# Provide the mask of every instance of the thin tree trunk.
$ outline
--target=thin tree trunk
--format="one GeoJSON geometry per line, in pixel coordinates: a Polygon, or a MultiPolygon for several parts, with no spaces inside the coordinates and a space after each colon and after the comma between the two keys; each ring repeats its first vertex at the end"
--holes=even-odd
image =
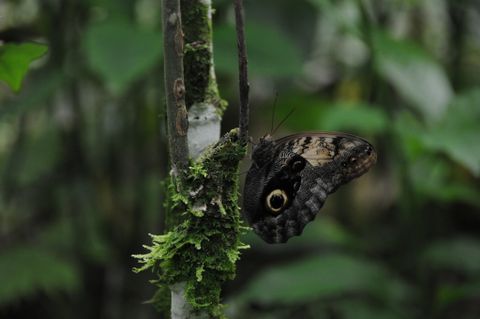
{"type": "Polygon", "coordinates": [[[168,131],[168,136],[171,164],[174,178],[178,179],[179,184],[181,188],[188,164],[188,152],[187,139],[188,123],[187,112],[185,104],[185,90],[183,70],[183,57],[184,43],[181,19],[180,6],[180,0],[163,0],[163,17],[164,53],[165,87],[167,111],[168,131]]]}
{"type": "MultiPolygon", "coordinates": [[[[220,98],[215,76],[213,57],[212,30],[212,9],[210,0],[199,1],[195,0],[181,0],[182,29],[184,37],[185,48],[184,62],[185,66],[184,71],[186,93],[185,97],[188,110],[189,133],[188,138],[188,150],[192,159],[196,160],[204,149],[220,139],[220,127],[221,113],[225,104],[220,98]]],[[[208,313],[194,312],[185,297],[185,282],[181,282],[171,286],[171,319],[194,318],[208,318],[208,313]]]]}
{"type": "MultiPolygon", "coordinates": [[[[152,269],[158,274],[158,283],[169,287],[171,291],[171,318],[177,319],[196,318],[223,318],[220,294],[222,283],[234,277],[236,263],[240,254],[239,250],[247,247],[240,242],[239,237],[243,230],[238,205],[238,164],[245,154],[248,123],[248,88],[242,90],[243,116],[241,131],[243,138],[239,138],[239,129],[234,129],[220,139],[220,119],[226,104],[219,96],[214,70],[212,40],[212,9],[210,0],[182,0],[180,13],[180,0],[164,0],[163,5],[165,60],[165,84],[167,95],[167,116],[173,183],[170,189],[171,218],[170,231],[164,235],[152,235],[154,245],[146,247],[149,253],[134,256],[144,265],[134,271],[152,269]],[[189,109],[188,122],[186,105],[189,109]]],[[[246,56],[243,51],[243,85],[248,86],[246,75],[246,56]]]]}
{"type": "Polygon", "coordinates": [[[212,11],[211,0],[181,0],[181,7],[183,27],[185,39],[185,54],[184,58],[185,68],[186,94],[186,101],[189,112],[189,118],[190,132],[188,141],[190,156],[195,160],[205,148],[218,140],[220,136],[220,124],[221,116],[226,105],[219,95],[214,68],[212,36],[212,11]]]}

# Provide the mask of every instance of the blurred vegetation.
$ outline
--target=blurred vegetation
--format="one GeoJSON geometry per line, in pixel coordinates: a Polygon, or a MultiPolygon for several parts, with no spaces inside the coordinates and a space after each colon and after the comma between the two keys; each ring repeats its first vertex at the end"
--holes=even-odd
{"type": "MultiPolygon", "coordinates": [[[[480,77],[480,3],[475,0],[277,0],[251,1],[246,1],[247,33],[251,78],[252,134],[255,139],[269,132],[275,92],[279,92],[275,116],[277,124],[292,108],[297,109],[276,136],[307,130],[343,130],[363,136],[375,143],[380,159],[374,170],[331,196],[315,221],[307,226],[304,234],[285,245],[266,245],[251,233],[244,240],[253,247],[242,255],[236,279],[225,286],[224,297],[230,318],[480,318],[480,77]]],[[[164,178],[168,174],[162,77],[160,2],[152,0],[115,0],[64,1],[2,0],[0,8],[0,98],[0,318],[159,318],[150,306],[141,304],[153,294],[148,274],[142,277],[131,272],[135,262],[129,255],[141,252],[148,233],[161,233],[163,226],[164,178]],[[9,70],[4,61],[14,63],[15,70],[9,70]]],[[[215,59],[221,94],[230,104],[223,121],[224,132],[236,125],[236,53],[231,0],[215,0],[214,31],[215,59]]]]}

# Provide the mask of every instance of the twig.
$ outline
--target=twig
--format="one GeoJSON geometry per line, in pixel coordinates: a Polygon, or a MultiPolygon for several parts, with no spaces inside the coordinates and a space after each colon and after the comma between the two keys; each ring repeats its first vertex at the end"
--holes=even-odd
{"type": "Polygon", "coordinates": [[[166,95],[168,130],[168,137],[171,163],[174,176],[179,180],[181,186],[188,164],[188,143],[187,139],[188,123],[188,116],[185,103],[185,89],[183,73],[183,48],[184,44],[180,8],[180,0],[162,0],[163,8],[162,12],[163,24],[164,50],[165,88],[166,95]]]}
{"type": "Polygon", "coordinates": [[[248,141],[249,107],[249,89],[247,65],[248,63],[246,51],[246,47],[244,29],[243,0],[234,0],[235,10],[238,55],[239,75],[239,90],[240,100],[239,123],[239,136],[241,145],[246,145],[248,141]]]}

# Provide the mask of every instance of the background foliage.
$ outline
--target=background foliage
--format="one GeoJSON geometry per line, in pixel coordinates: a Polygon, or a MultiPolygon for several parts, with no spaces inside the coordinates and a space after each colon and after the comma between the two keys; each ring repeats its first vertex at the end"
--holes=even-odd
{"type": "MultiPolygon", "coordinates": [[[[279,93],[275,116],[277,124],[292,108],[297,109],[276,136],[307,130],[343,130],[363,136],[375,143],[380,159],[374,170],[331,196],[315,221],[307,226],[304,235],[280,246],[266,245],[251,233],[244,240],[253,247],[242,255],[237,278],[223,289],[231,318],[476,318],[480,317],[480,155],[480,4],[474,0],[296,0],[246,1],[248,47],[251,73],[252,134],[255,139],[269,132],[275,92],[279,93]]],[[[164,179],[167,173],[162,83],[160,2],[151,0],[123,1],[106,0],[72,1],[3,0],[0,9],[0,101],[0,317],[11,318],[148,318],[159,317],[150,306],[141,304],[153,294],[146,275],[133,275],[131,254],[141,252],[148,233],[161,233],[163,225],[164,179]]],[[[215,59],[221,93],[230,103],[223,124],[224,132],[236,125],[236,54],[231,0],[216,0],[214,22],[215,59]]]]}

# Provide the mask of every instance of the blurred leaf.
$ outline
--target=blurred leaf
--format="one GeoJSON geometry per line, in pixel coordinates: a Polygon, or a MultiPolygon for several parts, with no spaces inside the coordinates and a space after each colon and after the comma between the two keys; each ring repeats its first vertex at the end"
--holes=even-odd
{"type": "Polygon", "coordinates": [[[304,230],[301,236],[297,236],[290,239],[288,245],[273,245],[265,243],[260,237],[256,235],[253,231],[249,232],[243,236],[242,241],[258,250],[267,251],[271,253],[283,253],[293,251],[298,251],[303,248],[313,246],[317,247],[330,246],[352,246],[359,243],[361,241],[350,233],[339,223],[329,216],[323,215],[317,217],[316,221],[309,224],[304,230]]]}
{"type": "Polygon", "coordinates": [[[384,110],[379,108],[360,103],[356,103],[338,102],[328,108],[321,118],[319,127],[323,130],[332,131],[353,131],[368,134],[377,134],[383,132],[387,127],[388,119],[384,110]]]}
{"type": "Polygon", "coordinates": [[[85,37],[85,47],[90,67],[104,78],[108,87],[116,94],[121,92],[133,81],[139,78],[159,61],[162,51],[162,38],[160,32],[145,30],[139,28],[126,21],[118,20],[108,20],[105,22],[91,25],[87,30],[85,37]]]}
{"type": "Polygon", "coordinates": [[[348,246],[359,242],[359,240],[339,223],[331,217],[323,215],[317,217],[317,222],[310,223],[305,229],[302,236],[295,237],[290,240],[290,243],[295,244],[296,242],[305,244],[310,243],[326,245],[326,244],[344,246],[348,246]]]}
{"type": "Polygon", "coordinates": [[[455,284],[443,284],[439,287],[437,295],[437,301],[442,307],[447,306],[458,301],[465,301],[466,299],[470,299],[477,300],[480,295],[480,281],[477,281],[454,285],[455,284]]]}
{"type": "Polygon", "coordinates": [[[438,156],[424,156],[414,160],[409,167],[410,178],[413,182],[416,191],[422,196],[419,197],[432,198],[439,200],[449,202],[465,202],[480,207],[480,192],[474,185],[470,185],[452,178],[452,167],[443,160],[438,158],[438,156]]]}
{"type": "Polygon", "coordinates": [[[336,29],[345,30],[355,31],[358,27],[361,18],[357,3],[354,1],[316,0],[306,0],[318,9],[323,14],[321,18],[327,20],[329,24],[335,26],[336,29]]]}
{"type": "Polygon", "coordinates": [[[476,176],[480,176],[480,147],[476,147],[480,133],[480,89],[476,89],[457,96],[452,102],[448,109],[447,115],[424,135],[423,141],[428,148],[443,151],[452,158],[466,167],[476,176]]]}
{"type": "Polygon", "coordinates": [[[282,303],[286,304],[303,303],[317,299],[337,296],[347,293],[361,292],[374,294],[375,296],[384,300],[404,298],[407,293],[407,287],[402,283],[393,277],[381,266],[372,262],[346,255],[338,254],[331,254],[308,258],[283,266],[267,269],[254,278],[240,296],[241,300],[251,300],[257,303],[282,303]]]}
{"type": "Polygon", "coordinates": [[[72,226],[74,224],[67,213],[63,213],[63,216],[58,218],[54,221],[43,227],[37,238],[38,244],[50,250],[65,252],[71,251],[72,247],[74,243],[74,235],[72,230],[72,226]]]}
{"type": "Polygon", "coordinates": [[[32,73],[32,81],[30,81],[36,85],[30,85],[26,88],[17,96],[11,100],[0,106],[0,119],[6,116],[17,116],[22,113],[46,105],[45,101],[55,93],[59,88],[63,82],[64,78],[63,74],[58,70],[53,69],[32,73]]]}
{"type": "Polygon", "coordinates": [[[318,29],[312,26],[317,25],[318,19],[318,12],[313,5],[306,1],[270,0],[264,0],[262,1],[244,1],[246,16],[246,26],[253,25],[269,25],[288,37],[294,43],[296,48],[300,51],[303,57],[309,56],[317,43],[315,37],[318,33],[318,29]]]}
{"type": "Polygon", "coordinates": [[[28,70],[30,63],[45,54],[48,49],[46,45],[33,43],[28,43],[18,44],[10,43],[8,44],[0,45],[0,79],[6,82],[14,91],[18,91],[21,87],[21,83],[28,70]]]}
{"type": "Polygon", "coordinates": [[[397,137],[399,138],[399,143],[398,143],[401,148],[402,153],[406,156],[406,158],[412,161],[416,160],[418,156],[422,155],[427,151],[421,137],[425,130],[421,123],[410,112],[402,111],[397,113],[393,123],[393,127],[397,137]]]}
{"type": "Polygon", "coordinates": [[[429,247],[426,248],[423,254],[423,261],[430,267],[436,269],[442,269],[453,270],[472,275],[479,276],[480,274],[480,241],[472,238],[452,238],[454,239],[443,240],[432,243],[429,247]]]}
{"type": "MultiPolygon", "coordinates": [[[[293,109],[294,111],[284,124],[295,131],[315,130],[326,131],[352,131],[365,134],[374,134],[383,132],[387,127],[388,123],[388,119],[383,109],[378,107],[359,102],[329,102],[312,95],[289,94],[280,96],[275,116],[275,125],[285,118],[293,109]]],[[[268,114],[263,121],[272,115],[268,114]]]]}
{"type": "MultiPolygon", "coordinates": [[[[59,221],[57,226],[59,232],[61,231],[65,237],[63,241],[63,247],[58,243],[50,245],[58,248],[65,248],[74,241],[74,236],[79,236],[78,231],[75,227],[82,225],[82,233],[81,231],[82,240],[77,247],[78,252],[90,262],[100,264],[104,263],[110,258],[113,251],[110,247],[105,234],[101,229],[104,216],[98,209],[94,203],[95,193],[92,189],[94,188],[92,184],[88,183],[81,179],[75,183],[71,183],[68,188],[59,186],[56,190],[56,197],[58,202],[58,206],[61,207],[61,215],[66,217],[63,222],[59,221]],[[79,201],[75,206],[72,206],[71,196],[77,197],[79,201]],[[74,218],[71,216],[79,216],[74,218]]],[[[43,238],[47,245],[49,239],[56,239],[50,237],[54,234],[45,233],[43,238]]],[[[103,192],[96,188],[97,195],[103,192]]],[[[50,230],[56,230],[54,224],[50,230]]]]}
{"type": "Polygon", "coordinates": [[[324,10],[328,9],[333,10],[332,5],[330,0],[309,0],[307,1],[318,7],[318,9],[324,10]]]}
{"type": "MultiPolygon", "coordinates": [[[[283,93],[279,95],[277,106],[275,109],[275,121],[274,126],[277,126],[282,120],[287,119],[280,128],[280,129],[286,126],[293,131],[323,130],[319,125],[319,118],[322,118],[330,103],[312,94],[300,94],[297,92],[292,93],[290,92],[285,94],[283,93]]],[[[272,106],[271,108],[267,108],[265,119],[262,119],[262,124],[266,120],[270,121],[272,111],[274,111],[272,106]]]]}
{"type": "Polygon", "coordinates": [[[408,158],[415,160],[424,153],[435,151],[442,151],[454,160],[463,165],[475,175],[480,177],[480,148],[471,146],[476,144],[478,136],[480,136],[480,126],[477,125],[480,121],[480,89],[475,89],[456,96],[450,104],[444,117],[432,125],[427,128],[420,123],[411,115],[406,112],[399,113],[395,121],[395,130],[402,140],[402,145],[408,158]]]}
{"type": "MultiPolygon", "coordinates": [[[[27,185],[36,179],[52,170],[59,159],[59,138],[58,131],[53,127],[48,127],[42,126],[41,131],[37,134],[29,134],[28,139],[24,147],[24,152],[21,161],[21,169],[17,174],[18,180],[21,185],[27,185]]],[[[43,121],[40,125],[47,125],[43,121]]]]}
{"type": "MultiPolygon", "coordinates": [[[[302,65],[300,53],[294,42],[280,31],[265,25],[248,25],[245,29],[249,62],[249,68],[252,74],[265,76],[280,77],[293,76],[301,73],[302,69],[302,65]]],[[[238,70],[236,39],[235,29],[232,26],[226,25],[221,25],[214,28],[214,38],[215,64],[217,71],[224,72],[230,74],[236,74],[238,70]]]]}
{"type": "Polygon", "coordinates": [[[95,262],[99,264],[106,264],[111,257],[113,252],[111,248],[105,234],[102,230],[102,226],[101,221],[102,213],[93,207],[86,207],[86,209],[81,213],[84,217],[85,231],[82,246],[83,252],[88,259],[92,262],[95,262]]]}
{"type": "Polygon", "coordinates": [[[419,47],[405,40],[398,40],[383,32],[378,31],[374,33],[374,49],[376,68],[380,75],[393,85],[400,95],[408,101],[430,122],[434,122],[442,118],[446,110],[448,104],[453,94],[453,90],[443,69],[419,47]]]}
{"type": "Polygon", "coordinates": [[[0,289],[0,304],[6,304],[20,298],[27,297],[41,291],[51,294],[58,291],[70,291],[76,288],[79,284],[79,274],[73,264],[53,255],[49,252],[40,250],[39,247],[33,246],[30,247],[24,246],[5,251],[0,254],[0,274],[2,274],[0,289]]]}
{"type": "Polygon", "coordinates": [[[391,319],[408,318],[408,316],[401,316],[398,312],[393,309],[387,309],[378,305],[374,306],[364,301],[351,300],[341,301],[342,302],[335,303],[335,309],[341,314],[341,318],[346,319],[391,319]]]}

